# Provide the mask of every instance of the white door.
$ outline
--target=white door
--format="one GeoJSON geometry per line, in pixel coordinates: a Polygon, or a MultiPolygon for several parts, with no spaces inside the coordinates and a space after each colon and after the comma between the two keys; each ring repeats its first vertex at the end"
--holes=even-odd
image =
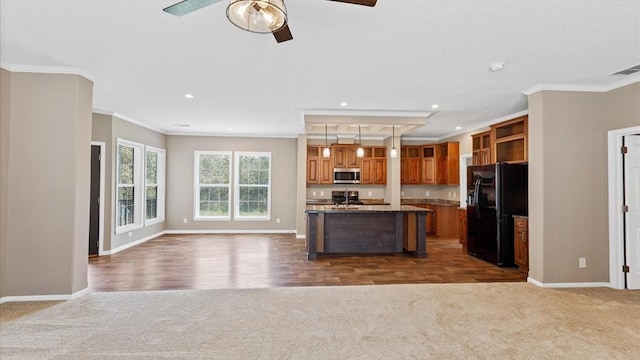
{"type": "Polygon", "coordinates": [[[626,262],[630,269],[627,275],[627,289],[640,289],[640,135],[624,136],[627,152],[624,163],[625,171],[625,202],[628,207],[628,211],[625,215],[626,223],[626,262]]]}

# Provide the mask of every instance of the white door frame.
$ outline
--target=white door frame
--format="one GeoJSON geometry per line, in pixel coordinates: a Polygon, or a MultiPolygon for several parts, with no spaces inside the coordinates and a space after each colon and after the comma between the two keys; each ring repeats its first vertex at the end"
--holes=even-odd
{"type": "Polygon", "coordinates": [[[608,202],[609,236],[609,277],[610,287],[617,289],[624,289],[624,274],[621,270],[624,263],[624,244],[623,239],[624,233],[622,208],[623,202],[623,165],[621,151],[624,136],[640,133],[640,126],[614,130],[608,132],[608,202]]]}
{"type": "Polygon", "coordinates": [[[105,188],[105,153],[106,143],[102,142],[92,141],[91,146],[100,146],[100,181],[99,200],[100,198],[99,207],[99,244],[98,255],[100,256],[104,255],[104,206],[105,200],[104,196],[105,188]]]}

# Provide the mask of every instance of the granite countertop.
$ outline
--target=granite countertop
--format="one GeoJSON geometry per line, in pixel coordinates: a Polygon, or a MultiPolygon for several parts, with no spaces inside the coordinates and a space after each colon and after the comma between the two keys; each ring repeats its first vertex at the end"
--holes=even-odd
{"type": "Polygon", "coordinates": [[[385,212],[431,212],[432,210],[417,207],[408,205],[393,206],[389,205],[353,205],[345,206],[323,205],[307,205],[305,212],[315,212],[338,213],[350,213],[357,212],[362,213],[385,212]]]}
{"type": "Polygon", "coordinates": [[[459,207],[461,202],[457,201],[438,199],[417,199],[419,198],[412,199],[404,198],[406,199],[401,199],[401,204],[427,204],[441,206],[452,206],[459,207]]]}

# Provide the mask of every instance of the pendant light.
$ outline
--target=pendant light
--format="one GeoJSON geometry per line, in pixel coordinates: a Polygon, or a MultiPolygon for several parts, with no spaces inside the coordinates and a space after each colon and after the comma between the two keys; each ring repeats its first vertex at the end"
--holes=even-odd
{"type": "Polygon", "coordinates": [[[328,139],[327,129],[328,125],[326,123],[325,126],[325,146],[323,150],[323,157],[329,157],[331,156],[331,152],[329,147],[328,146],[328,142],[327,137],[328,139]]]}
{"type": "Polygon", "coordinates": [[[396,125],[392,126],[392,147],[390,151],[390,157],[393,158],[397,158],[398,154],[397,150],[395,147],[395,126],[396,125]]]}
{"type": "Polygon", "coordinates": [[[359,124],[359,146],[356,153],[357,157],[361,158],[364,157],[364,149],[362,148],[361,133],[361,127],[359,124]]]}

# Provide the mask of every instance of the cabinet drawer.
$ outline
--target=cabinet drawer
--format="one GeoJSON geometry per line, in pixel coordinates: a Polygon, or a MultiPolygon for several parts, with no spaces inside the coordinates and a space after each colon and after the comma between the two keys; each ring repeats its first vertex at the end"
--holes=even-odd
{"type": "Polygon", "coordinates": [[[524,228],[528,228],[528,219],[518,218],[517,217],[514,221],[514,225],[515,227],[524,228]]]}

